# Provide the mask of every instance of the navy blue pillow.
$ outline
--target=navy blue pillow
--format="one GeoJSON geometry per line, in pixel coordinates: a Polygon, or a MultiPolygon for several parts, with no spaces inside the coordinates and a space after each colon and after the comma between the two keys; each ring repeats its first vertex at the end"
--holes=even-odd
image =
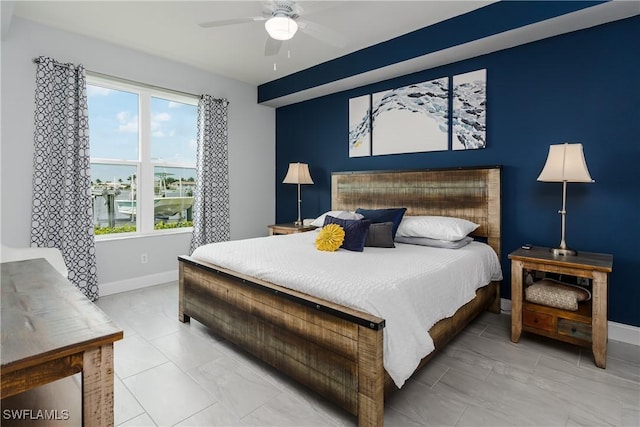
{"type": "Polygon", "coordinates": [[[373,223],[393,222],[392,232],[392,236],[395,240],[395,236],[400,223],[406,211],[406,208],[398,208],[376,209],[364,209],[358,208],[355,212],[363,215],[365,219],[369,220],[373,223]]]}
{"type": "Polygon", "coordinates": [[[325,218],[324,225],[333,223],[341,226],[345,232],[345,237],[341,247],[347,250],[363,252],[371,221],[367,220],[353,220],[337,218],[327,215],[325,218]]]}

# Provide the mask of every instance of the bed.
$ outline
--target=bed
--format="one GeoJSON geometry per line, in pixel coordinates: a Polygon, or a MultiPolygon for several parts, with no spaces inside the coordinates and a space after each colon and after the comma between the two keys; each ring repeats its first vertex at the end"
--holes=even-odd
{"type": "MultiPolygon", "coordinates": [[[[186,322],[193,317],[217,333],[357,416],[360,426],[378,426],[384,423],[384,396],[398,388],[383,367],[384,318],[298,291],[264,280],[188,256],[180,256],[179,261],[179,321],[186,322]]],[[[480,225],[472,235],[488,244],[500,256],[500,167],[491,167],[404,171],[332,173],[332,209],[353,211],[358,208],[407,207],[406,215],[441,215],[467,219],[480,225]]],[[[454,315],[438,322],[428,330],[436,349],[421,361],[418,369],[483,310],[499,311],[499,283],[494,281],[478,289],[473,299],[458,309],[454,315]]]]}

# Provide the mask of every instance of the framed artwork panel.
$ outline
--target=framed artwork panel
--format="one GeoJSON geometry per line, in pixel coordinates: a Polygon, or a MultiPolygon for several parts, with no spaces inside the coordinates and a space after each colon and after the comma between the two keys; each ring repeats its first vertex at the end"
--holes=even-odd
{"type": "Polygon", "coordinates": [[[452,150],[459,150],[480,149],[486,147],[486,69],[483,69],[463,74],[453,76],[452,128],[452,150]]]}
{"type": "Polygon", "coordinates": [[[371,156],[371,94],[349,99],[349,157],[356,157],[371,156]]]}
{"type": "Polygon", "coordinates": [[[372,101],[372,155],[379,155],[448,150],[448,102],[449,96],[448,77],[442,78],[373,94],[372,101]]]}

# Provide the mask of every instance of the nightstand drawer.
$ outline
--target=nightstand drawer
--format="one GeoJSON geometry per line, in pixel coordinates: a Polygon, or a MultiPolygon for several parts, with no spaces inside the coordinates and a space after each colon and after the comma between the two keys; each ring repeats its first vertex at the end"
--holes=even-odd
{"type": "Polygon", "coordinates": [[[562,335],[570,336],[578,339],[591,342],[592,338],[592,328],[590,324],[579,322],[573,320],[558,318],[557,329],[558,333],[562,335]]]}
{"type": "Polygon", "coordinates": [[[526,310],[526,308],[523,312],[523,325],[551,332],[555,332],[554,321],[554,316],[534,311],[526,310]]]}

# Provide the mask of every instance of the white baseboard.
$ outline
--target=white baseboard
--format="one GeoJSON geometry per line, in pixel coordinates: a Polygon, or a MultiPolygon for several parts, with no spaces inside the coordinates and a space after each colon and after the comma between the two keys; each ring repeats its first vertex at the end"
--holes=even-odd
{"type": "MultiPolygon", "coordinates": [[[[640,327],[637,327],[612,321],[608,321],[608,339],[622,342],[638,346],[640,346],[640,327]]],[[[501,312],[507,314],[511,314],[511,300],[501,298],[501,312]]]]}
{"type": "Polygon", "coordinates": [[[501,305],[500,303],[501,312],[506,314],[510,314],[511,312],[511,301],[512,300],[508,299],[501,298],[501,305]]]}
{"type": "Polygon", "coordinates": [[[100,297],[133,290],[152,286],[166,283],[178,280],[178,269],[165,272],[113,282],[99,284],[99,295],[100,297]]]}
{"type": "Polygon", "coordinates": [[[608,324],[608,338],[612,340],[623,342],[635,345],[640,347],[640,327],[637,327],[625,324],[609,321],[608,324]]]}

